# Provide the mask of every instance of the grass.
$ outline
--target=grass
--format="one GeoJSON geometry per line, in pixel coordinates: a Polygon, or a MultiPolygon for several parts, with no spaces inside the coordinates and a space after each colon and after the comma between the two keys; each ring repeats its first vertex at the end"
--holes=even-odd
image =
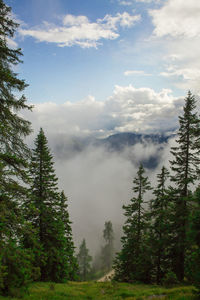
{"type": "MultiPolygon", "coordinates": [[[[25,300],[77,300],[81,299],[86,300],[96,300],[100,299],[107,300],[118,300],[122,299],[131,300],[139,300],[148,299],[150,300],[163,299],[186,300],[195,299],[193,292],[195,291],[195,288],[191,286],[186,286],[170,288],[169,289],[157,286],[137,284],[133,284],[110,282],[102,282],[104,283],[90,281],[92,282],[69,282],[65,284],[43,283],[37,283],[31,284],[26,295],[22,298],[25,300]]],[[[0,296],[0,300],[17,300],[20,298],[12,297],[14,298],[0,296]]],[[[20,297],[20,293],[18,293],[18,297],[20,297]]],[[[15,295],[16,297],[17,290],[15,295]]]]}

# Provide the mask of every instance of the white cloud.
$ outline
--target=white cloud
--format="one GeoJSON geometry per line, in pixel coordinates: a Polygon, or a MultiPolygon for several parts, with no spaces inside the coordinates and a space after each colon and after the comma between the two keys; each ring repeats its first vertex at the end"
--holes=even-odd
{"type": "Polygon", "coordinates": [[[118,1],[120,5],[129,6],[135,3],[135,2],[142,3],[159,3],[162,1],[160,0],[127,0],[129,1],[123,0],[118,0],[118,1]]]}
{"type": "Polygon", "coordinates": [[[150,10],[150,14],[152,17],[154,26],[155,26],[154,34],[159,37],[168,35],[174,37],[185,37],[190,38],[200,36],[200,24],[199,20],[200,16],[200,2],[195,0],[186,1],[184,0],[180,0],[176,1],[172,0],[168,0],[165,5],[161,8],[157,10],[150,10]]]}
{"type": "Polygon", "coordinates": [[[120,27],[130,27],[134,26],[136,22],[140,21],[140,15],[130,15],[129,13],[125,12],[121,14],[117,12],[116,16],[106,15],[103,19],[99,19],[95,22],[90,22],[86,16],[76,16],[68,14],[64,17],[60,26],[54,24],[50,24],[47,22],[43,22],[43,25],[37,28],[27,29],[20,29],[19,32],[22,36],[30,36],[34,38],[40,42],[46,42],[55,43],[62,47],[67,47],[77,45],[83,48],[97,47],[100,43],[99,40],[105,39],[112,40],[118,38],[119,34],[118,29],[120,27]]]}
{"type": "Polygon", "coordinates": [[[137,2],[150,3],[159,3],[162,1],[160,0],[134,0],[137,2]]]}
{"type": "Polygon", "coordinates": [[[35,109],[27,117],[32,123],[37,132],[40,126],[53,135],[61,134],[83,136],[95,135],[100,137],[109,135],[118,132],[123,132],[130,131],[135,132],[152,133],[172,130],[177,127],[177,121],[182,105],[182,100],[173,97],[170,90],[162,90],[156,93],[153,89],[147,88],[136,88],[131,85],[127,86],[116,86],[112,95],[105,102],[97,101],[91,96],[83,100],[75,103],[67,102],[63,104],[50,103],[35,104],[35,109]]]}
{"type": "Polygon", "coordinates": [[[97,19],[98,23],[102,24],[106,24],[106,27],[116,30],[117,29],[117,25],[119,25],[122,27],[131,27],[142,18],[141,17],[140,15],[130,15],[129,13],[125,12],[123,13],[117,13],[115,17],[111,16],[112,15],[107,15],[102,19],[97,19]]]}
{"type": "Polygon", "coordinates": [[[129,1],[121,1],[119,0],[119,3],[120,5],[129,6],[133,4],[133,2],[129,1]]]}
{"type": "Polygon", "coordinates": [[[126,76],[139,75],[147,76],[151,76],[151,74],[147,73],[146,73],[142,70],[128,70],[124,72],[125,77],[126,76]]]}
{"type": "Polygon", "coordinates": [[[160,75],[174,79],[172,83],[176,86],[185,90],[190,89],[199,94],[200,68],[199,52],[200,44],[200,2],[195,0],[186,1],[184,0],[167,0],[161,8],[148,11],[152,19],[154,29],[153,34],[154,38],[159,39],[166,52],[163,70],[160,75]]]}

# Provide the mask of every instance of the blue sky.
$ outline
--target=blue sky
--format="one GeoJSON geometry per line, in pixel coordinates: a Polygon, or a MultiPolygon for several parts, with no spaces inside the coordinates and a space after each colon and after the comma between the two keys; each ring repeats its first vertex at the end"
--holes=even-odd
{"type": "Polygon", "coordinates": [[[75,16],[86,16],[91,23],[96,23],[97,19],[103,19],[107,14],[113,17],[119,14],[127,13],[133,16],[140,16],[140,19],[133,24],[128,26],[119,26],[115,31],[119,36],[114,39],[99,39],[97,47],[84,48],[76,45],[71,46],[59,47],[58,43],[53,43],[45,41],[39,42],[34,38],[28,35],[23,37],[19,35],[16,40],[19,46],[22,47],[24,56],[24,63],[20,68],[19,72],[27,81],[30,85],[26,92],[28,99],[34,102],[55,101],[61,103],[65,102],[66,100],[77,101],[91,94],[99,100],[103,100],[111,94],[115,85],[124,85],[133,84],[137,87],[147,86],[152,87],[158,90],[162,87],[168,88],[169,84],[164,80],[160,79],[158,75],[159,69],[155,60],[157,49],[149,49],[149,42],[144,43],[147,45],[141,45],[145,39],[149,38],[153,28],[151,21],[148,15],[148,9],[159,6],[155,4],[150,4],[133,2],[132,5],[120,5],[119,1],[100,0],[96,1],[92,0],[83,1],[47,0],[22,0],[18,1],[14,0],[7,0],[6,3],[11,6],[16,17],[26,24],[23,28],[27,29],[36,28],[41,28],[44,21],[58,26],[62,26],[62,18],[69,14],[75,16]],[[128,70],[143,71],[147,73],[153,73],[152,76],[144,76],[137,74],[130,76],[124,76],[124,72],[128,70]],[[152,69],[156,67],[156,71],[152,69]]]}
{"type": "MultiPolygon", "coordinates": [[[[77,121],[83,106],[88,106],[88,111],[98,110],[94,133],[98,127],[99,132],[106,132],[106,126],[102,120],[106,120],[111,133],[118,131],[154,131],[159,128],[162,120],[162,124],[171,123],[166,130],[171,130],[175,125],[175,117],[172,112],[177,114],[180,110],[179,98],[186,95],[188,88],[197,94],[199,93],[200,65],[199,59],[200,33],[199,19],[200,15],[200,4],[193,0],[187,2],[183,0],[176,1],[172,0],[50,0],[5,0],[6,4],[12,7],[14,18],[21,24],[12,45],[22,47],[24,63],[16,69],[29,85],[25,92],[28,101],[35,104],[38,117],[41,123],[47,116],[40,116],[46,112],[43,108],[46,103],[46,110],[51,112],[55,105],[57,110],[67,110],[63,117],[67,117],[71,108],[77,121]],[[173,117],[170,122],[164,120],[169,116],[173,117]],[[144,123],[146,130],[142,129],[144,123]],[[98,102],[101,102],[101,110],[98,102]]],[[[85,113],[85,124],[76,124],[81,131],[81,125],[85,132],[91,132],[93,126],[86,126],[88,118],[93,118],[85,113]]]]}

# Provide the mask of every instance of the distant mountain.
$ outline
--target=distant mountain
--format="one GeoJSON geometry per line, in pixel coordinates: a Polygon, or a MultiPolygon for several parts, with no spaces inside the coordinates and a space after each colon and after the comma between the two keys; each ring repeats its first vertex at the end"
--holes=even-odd
{"type": "MultiPolygon", "coordinates": [[[[156,155],[150,156],[144,161],[142,161],[144,167],[152,169],[156,167],[159,162],[161,157],[162,151],[171,136],[167,136],[158,134],[142,134],[126,132],[127,133],[121,133],[115,134],[103,139],[98,139],[93,137],[85,138],[78,138],[78,137],[66,139],[67,138],[58,138],[54,146],[54,152],[58,159],[67,158],[74,157],[74,156],[90,147],[104,147],[107,151],[112,152],[121,152],[127,148],[133,146],[137,144],[142,144],[148,148],[148,145],[153,144],[157,146],[157,151],[156,155]]],[[[133,153],[132,157],[130,154],[130,160],[135,161],[133,153]]]]}
{"type": "Polygon", "coordinates": [[[132,146],[138,143],[147,144],[147,143],[160,144],[166,143],[171,136],[167,136],[158,134],[140,134],[127,132],[125,133],[120,133],[112,135],[104,139],[97,139],[92,143],[95,145],[103,145],[107,147],[108,149],[116,151],[122,151],[124,147],[131,146],[132,146]]]}

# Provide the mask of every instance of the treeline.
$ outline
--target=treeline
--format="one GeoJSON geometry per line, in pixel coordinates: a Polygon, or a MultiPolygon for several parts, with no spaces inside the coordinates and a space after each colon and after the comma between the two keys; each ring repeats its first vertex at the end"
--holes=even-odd
{"type": "Polygon", "coordinates": [[[115,272],[115,280],[126,282],[162,283],[169,284],[181,282],[186,282],[194,284],[200,288],[200,187],[199,183],[200,175],[200,119],[197,113],[195,97],[189,91],[186,98],[182,116],[178,117],[180,126],[177,135],[177,146],[171,148],[172,159],[170,162],[171,168],[171,172],[163,166],[160,172],[157,176],[157,184],[156,188],[152,189],[151,184],[145,174],[145,170],[141,164],[137,173],[133,181],[133,189],[134,195],[129,204],[123,206],[126,221],[123,228],[124,234],[121,240],[122,244],[122,249],[118,254],[114,264],[115,272]],[[147,202],[145,201],[146,195],[152,199],[147,202]],[[147,193],[152,190],[152,196],[147,193]]]}
{"type": "Polygon", "coordinates": [[[46,281],[63,282],[76,279],[78,272],[78,264],[75,256],[72,236],[71,225],[69,218],[67,199],[63,191],[59,192],[51,154],[49,150],[47,140],[42,129],[40,131],[35,141],[35,148],[31,151],[24,142],[24,138],[31,133],[30,123],[22,118],[19,113],[22,109],[32,110],[31,106],[27,105],[24,95],[20,96],[27,85],[24,80],[20,80],[12,67],[20,63],[21,49],[14,50],[8,47],[8,40],[13,37],[18,26],[11,18],[11,9],[0,0],[0,290],[1,294],[15,293],[15,288],[25,287],[28,282],[35,280],[46,281]]]}
{"type": "Polygon", "coordinates": [[[106,221],[104,226],[103,233],[103,240],[104,240],[100,248],[97,252],[93,259],[89,253],[89,249],[88,249],[86,244],[86,240],[84,238],[80,246],[77,256],[79,268],[79,280],[83,281],[90,280],[94,280],[98,279],[103,276],[107,273],[112,270],[113,261],[115,253],[114,244],[114,233],[112,223],[111,221],[106,221]]]}

